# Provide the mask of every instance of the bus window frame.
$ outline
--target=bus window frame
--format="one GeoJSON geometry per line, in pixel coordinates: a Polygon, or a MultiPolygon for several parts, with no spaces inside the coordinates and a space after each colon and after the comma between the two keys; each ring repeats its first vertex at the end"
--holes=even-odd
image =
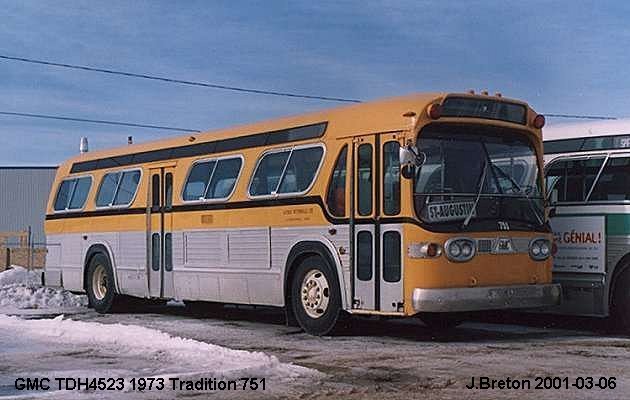
{"type": "Polygon", "coordinates": [[[325,189],[325,193],[324,202],[327,212],[332,216],[336,218],[346,218],[348,215],[348,208],[347,204],[349,199],[348,191],[350,171],[349,169],[350,147],[348,143],[344,143],[340,148],[334,161],[332,166],[329,179],[325,189]],[[344,188],[344,212],[342,216],[336,215],[332,212],[328,202],[329,196],[329,192],[334,180],[334,174],[341,159],[342,154],[345,150],[345,172],[346,172],[344,188]]]}
{"type": "Polygon", "coordinates": [[[388,213],[386,210],[386,201],[385,197],[386,177],[385,147],[391,143],[396,143],[398,146],[398,150],[395,154],[397,158],[401,147],[399,140],[392,138],[385,138],[381,145],[381,176],[379,177],[381,188],[382,211],[384,216],[389,217],[397,216],[401,214],[403,205],[402,202],[402,165],[398,161],[398,187],[396,207],[397,208],[395,213],[388,213]]]}
{"type": "Polygon", "coordinates": [[[254,168],[251,173],[247,188],[247,196],[250,200],[283,198],[303,196],[309,192],[313,187],[318,178],[327,154],[327,150],[325,144],[321,142],[286,147],[269,149],[261,153],[258,158],[254,168]],[[320,147],[323,151],[318,166],[308,187],[303,191],[299,192],[281,193],[277,193],[277,191],[281,185],[291,158],[293,151],[310,148],[315,148],[320,147]],[[284,152],[288,151],[289,155],[283,169],[275,192],[263,195],[251,195],[251,187],[256,173],[262,160],[266,155],[271,154],[284,152]]]}
{"type": "Polygon", "coordinates": [[[103,174],[100,179],[99,187],[95,195],[94,200],[95,210],[114,209],[120,209],[129,208],[135,201],[139,191],[140,186],[142,182],[144,174],[143,168],[139,167],[132,168],[111,170],[106,170],[103,174]],[[107,174],[114,173],[121,173],[121,177],[117,185],[114,195],[111,200],[114,201],[118,192],[120,185],[122,181],[122,174],[126,172],[131,172],[133,171],[140,171],[140,176],[133,196],[132,197],[130,202],[126,204],[114,205],[113,203],[105,206],[97,206],[96,201],[102,185],[104,178],[107,174]]]}
{"type": "MultiPolygon", "coordinates": [[[[92,174],[81,174],[83,175],[72,176],[68,176],[61,180],[57,186],[57,189],[52,206],[53,210],[53,214],[71,213],[76,212],[80,212],[84,210],[88,202],[89,197],[92,190],[92,186],[94,182],[94,178],[92,174]],[[56,200],[59,194],[59,191],[64,181],[76,180],[87,177],[90,178],[90,188],[87,195],[85,200],[80,208],[76,208],[70,209],[66,207],[65,209],[61,210],[55,210],[54,205],[55,207],[56,200]]],[[[76,182],[68,200],[68,205],[70,204],[73,195],[76,188],[76,182]]]]}
{"type": "MultiPolygon", "coordinates": [[[[545,202],[551,207],[570,205],[592,205],[596,203],[602,203],[600,202],[589,202],[590,197],[597,183],[606,164],[611,156],[611,154],[599,152],[599,153],[584,155],[586,154],[580,154],[561,156],[552,159],[544,166],[544,175],[543,175],[545,186],[545,202]],[[592,184],[583,201],[560,202],[552,203],[550,201],[552,191],[547,189],[546,184],[547,172],[552,165],[558,162],[580,160],[599,159],[603,159],[602,165],[600,167],[597,174],[596,174],[592,184]]],[[[626,154],[630,156],[630,152],[626,154]]]]}
{"type": "MultiPolygon", "coordinates": [[[[182,203],[190,204],[211,203],[217,203],[229,201],[230,198],[234,195],[237,186],[243,173],[245,161],[243,154],[239,153],[238,154],[234,154],[216,157],[206,158],[196,160],[191,163],[180,191],[180,199],[182,203]],[[184,200],[184,194],[188,180],[193,169],[196,164],[215,161],[218,165],[219,160],[235,159],[240,157],[241,163],[234,185],[229,195],[223,198],[214,198],[208,199],[204,198],[193,200],[184,200]]],[[[208,185],[209,185],[216,169],[216,165],[208,181],[208,185]]],[[[204,196],[207,189],[207,185],[204,189],[204,196]]]]}
{"type": "Polygon", "coordinates": [[[623,150],[615,153],[607,153],[603,164],[595,179],[587,198],[585,204],[589,205],[610,204],[630,204],[630,200],[605,200],[589,201],[590,197],[596,186],[599,180],[609,161],[614,158],[630,158],[630,152],[625,149],[618,149],[623,150]]]}

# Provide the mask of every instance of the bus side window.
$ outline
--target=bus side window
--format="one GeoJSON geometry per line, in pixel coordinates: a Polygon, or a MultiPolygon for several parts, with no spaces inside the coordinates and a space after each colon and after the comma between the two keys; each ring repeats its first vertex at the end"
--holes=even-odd
{"type": "Polygon", "coordinates": [[[397,215],[400,211],[400,171],[399,150],[400,144],[396,141],[388,141],[383,148],[383,210],[385,215],[397,215]]]}
{"type": "Polygon", "coordinates": [[[219,160],[211,179],[205,191],[205,199],[227,199],[233,191],[237,179],[239,175],[242,164],[242,159],[238,157],[232,158],[219,160]]]}
{"type": "Polygon", "coordinates": [[[346,178],[347,146],[346,144],[341,150],[337,159],[331,178],[328,189],[326,202],[330,212],[333,216],[342,217],[346,215],[345,208],[346,178]]]}
{"type": "Polygon", "coordinates": [[[151,266],[153,271],[160,271],[160,259],[161,255],[160,238],[160,233],[153,233],[152,236],[151,247],[152,253],[151,262],[151,266]]]}
{"type": "Polygon", "coordinates": [[[250,185],[249,192],[251,196],[271,195],[276,189],[279,183],[284,167],[291,151],[287,151],[277,152],[265,154],[260,160],[250,185]]]}
{"type": "Polygon", "coordinates": [[[550,199],[557,199],[557,203],[570,202],[581,202],[585,201],[588,194],[602,165],[604,158],[596,158],[592,159],[578,159],[560,160],[552,163],[547,170],[546,175],[546,184],[550,199]]]}
{"type": "Polygon", "coordinates": [[[359,215],[364,216],[370,215],[372,212],[372,146],[369,144],[361,144],[358,148],[358,211],[359,215]]]}
{"type": "Polygon", "coordinates": [[[321,161],[323,154],[323,148],[319,146],[293,150],[288,161],[287,165],[277,192],[285,194],[288,193],[301,193],[306,191],[312,183],[321,161]]]}
{"type": "Polygon", "coordinates": [[[173,182],[173,177],[172,173],[169,172],[165,174],[165,202],[164,206],[167,207],[171,207],[172,205],[173,182]]]}
{"type": "Polygon", "coordinates": [[[152,207],[156,208],[160,206],[160,175],[158,174],[153,174],[152,177],[152,207]]]}
{"type": "Polygon", "coordinates": [[[306,192],[311,186],[314,180],[322,160],[324,150],[322,146],[315,145],[307,147],[288,150],[269,152],[263,155],[259,161],[249,186],[249,196],[264,196],[280,194],[301,194],[306,192]]]}
{"type": "Polygon", "coordinates": [[[113,205],[129,205],[133,201],[140,178],[141,175],[139,170],[135,170],[131,171],[126,171],[122,174],[113,203],[113,205]]]}
{"type": "Polygon", "coordinates": [[[110,206],[113,200],[121,176],[121,172],[116,172],[112,173],[108,173],[102,178],[98,193],[97,192],[96,203],[96,207],[103,207],[110,206]]]}
{"type": "Polygon", "coordinates": [[[388,231],[383,234],[383,279],[387,282],[391,283],[400,281],[401,277],[401,237],[399,232],[395,231],[388,231]]]}
{"type": "Polygon", "coordinates": [[[65,180],[61,183],[57,193],[56,199],[54,205],[54,211],[62,211],[66,209],[74,188],[76,182],[73,178],[69,180],[65,180]]]}
{"type": "Polygon", "coordinates": [[[141,174],[140,170],[136,169],[135,170],[121,171],[105,174],[101,182],[96,198],[96,207],[127,206],[131,204],[135,196],[139,182],[141,174]]]}
{"type": "Polygon", "coordinates": [[[215,161],[209,161],[207,162],[200,162],[194,164],[190,171],[184,188],[183,199],[185,201],[190,201],[201,200],[204,196],[208,183],[215,167],[215,161]]]}
{"type": "Polygon", "coordinates": [[[164,247],[164,267],[166,271],[172,271],[173,267],[172,244],[172,233],[166,233],[164,237],[164,242],[165,240],[164,247]]]}
{"type": "Polygon", "coordinates": [[[597,182],[588,201],[623,201],[630,200],[630,158],[624,157],[622,158],[610,158],[604,168],[597,182]]]}
{"type": "Polygon", "coordinates": [[[92,181],[92,177],[83,177],[77,179],[72,196],[68,205],[68,210],[75,210],[82,209],[84,206],[91,188],[92,181]]]}
{"type": "Polygon", "coordinates": [[[368,281],[372,279],[373,250],[372,247],[372,233],[369,231],[360,231],[357,236],[357,276],[359,280],[368,281]]]}

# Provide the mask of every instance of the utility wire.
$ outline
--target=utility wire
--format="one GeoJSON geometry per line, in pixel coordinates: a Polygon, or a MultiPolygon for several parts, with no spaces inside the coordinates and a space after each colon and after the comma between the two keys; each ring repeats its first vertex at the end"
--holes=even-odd
{"type": "Polygon", "coordinates": [[[158,76],[120,71],[95,67],[62,63],[33,59],[29,58],[15,57],[4,55],[0,55],[0,59],[36,64],[96,72],[153,80],[185,85],[198,86],[217,89],[257,94],[299,98],[320,100],[342,102],[361,103],[362,100],[333,97],[310,95],[295,93],[253,89],[204,82],[176,79],[158,76]]]}
{"type": "Polygon", "coordinates": [[[59,120],[77,122],[82,122],[98,124],[102,124],[123,126],[153,129],[187,132],[200,132],[200,130],[183,128],[154,125],[126,122],[78,118],[63,116],[14,112],[4,111],[0,111],[0,115],[47,119],[59,120]]]}
{"type": "Polygon", "coordinates": [[[615,120],[619,119],[617,117],[603,116],[597,116],[581,115],[559,114],[550,114],[544,113],[544,117],[559,118],[584,119],[603,120],[615,120]]]}
{"type": "MultiPolygon", "coordinates": [[[[128,72],[94,67],[41,60],[29,58],[8,56],[0,54],[0,60],[14,61],[58,67],[117,75],[146,79],[178,84],[203,87],[249,93],[297,98],[342,102],[361,103],[361,100],[355,99],[310,95],[295,93],[253,89],[204,82],[184,80],[151,75],[128,72]]],[[[578,115],[545,113],[545,117],[556,118],[582,119],[605,120],[616,120],[616,117],[604,116],[578,115]]],[[[83,122],[110,123],[114,125],[121,125],[151,128],[155,127],[151,125],[145,126],[141,124],[131,124],[89,120],[73,119],[76,121],[83,122]]],[[[197,130],[163,127],[156,127],[162,129],[194,132],[199,130],[197,130]]],[[[64,117],[55,119],[64,119],[73,120],[64,117]]]]}
{"type": "MultiPolygon", "coordinates": [[[[157,76],[146,74],[141,74],[87,66],[40,60],[30,58],[16,57],[4,55],[0,55],[0,59],[14,61],[51,66],[118,75],[146,79],[155,80],[172,83],[226,90],[258,94],[310,99],[341,102],[361,103],[361,100],[345,98],[310,95],[295,93],[253,89],[202,82],[177,79],[157,76]]],[[[613,120],[617,117],[601,116],[558,114],[544,114],[545,116],[553,118],[590,119],[603,120],[613,120]]]]}
{"type": "MultiPolygon", "coordinates": [[[[46,119],[99,124],[133,127],[151,129],[185,132],[201,132],[200,130],[194,129],[175,127],[146,124],[118,121],[103,120],[79,118],[66,116],[28,113],[4,111],[0,111],[0,115],[21,117],[46,119]]],[[[584,119],[607,120],[616,120],[616,117],[594,116],[579,115],[559,114],[543,114],[547,117],[558,118],[584,119]]]]}

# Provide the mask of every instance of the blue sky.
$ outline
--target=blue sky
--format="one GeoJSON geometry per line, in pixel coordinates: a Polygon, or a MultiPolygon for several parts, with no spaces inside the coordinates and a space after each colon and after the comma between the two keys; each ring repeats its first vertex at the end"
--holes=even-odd
{"type": "MultiPolygon", "coordinates": [[[[448,1],[336,1],[332,2],[236,1],[101,1],[0,1],[0,54],[86,65],[237,86],[329,96],[370,99],[422,91],[464,91],[470,88],[502,92],[506,96],[525,99],[540,112],[625,116],[629,115],[630,59],[630,2],[448,1]]],[[[0,61],[0,111],[66,115],[82,118],[118,120],[207,130],[336,106],[330,102],[245,94],[5,61],[0,61]]],[[[141,141],[177,134],[169,132],[0,116],[0,165],[55,164],[78,152],[79,137],[88,135],[92,149],[123,145],[128,134],[141,141]]]]}

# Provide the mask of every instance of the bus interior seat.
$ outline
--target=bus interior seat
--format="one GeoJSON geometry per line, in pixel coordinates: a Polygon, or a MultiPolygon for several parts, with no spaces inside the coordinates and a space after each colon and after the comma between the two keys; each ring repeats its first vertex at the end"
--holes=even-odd
{"type": "Polygon", "coordinates": [[[215,186],[213,193],[213,198],[224,198],[228,197],[233,187],[236,180],[235,178],[227,178],[219,181],[215,186]]]}

